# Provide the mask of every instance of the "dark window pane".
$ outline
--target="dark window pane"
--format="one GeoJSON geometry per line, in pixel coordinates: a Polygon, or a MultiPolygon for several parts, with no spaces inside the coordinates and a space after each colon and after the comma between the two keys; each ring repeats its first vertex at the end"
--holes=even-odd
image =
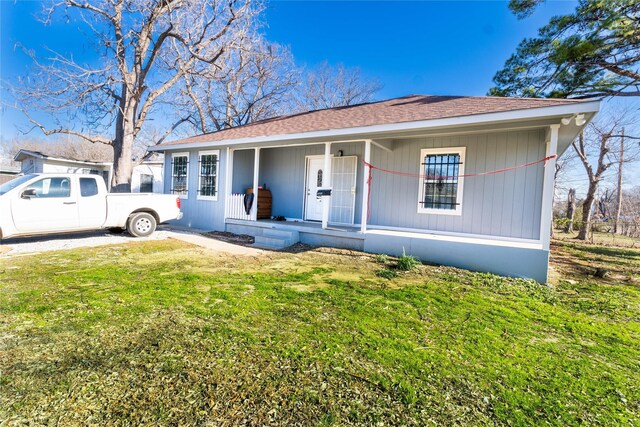
{"type": "Polygon", "coordinates": [[[182,194],[186,195],[188,191],[187,186],[187,180],[188,158],[187,156],[177,156],[173,158],[172,177],[172,192],[175,194],[182,194]]]}
{"type": "Polygon", "coordinates": [[[212,197],[216,195],[217,173],[217,166],[218,158],[216,154],[206,154],[200,156],[200,183],[199,194],[202,196],[207,196],[212,197]]]}
{"type": "Polygon", "coordinates": [[[424,159],[424,182],[423,207],[429,209],[455,210],[457,205],[457,192],[459,172],[460,154],[435,154],[433,155],[426,155],[424,159]]]}
{"type": "Polygon", "coordinates": [[[47,178],[37,181],[28,187],[36,190],[36,198],[70,197],[70,183],[68,178],[52,177],[54,178],[47,178]]]}
{"type": "Polygon", "coordinates": [[[88,197],[93,196],[98,194],[98,186],[96,180],[93,178],[80,178],[80,185],[81,197],[88,197]]]}

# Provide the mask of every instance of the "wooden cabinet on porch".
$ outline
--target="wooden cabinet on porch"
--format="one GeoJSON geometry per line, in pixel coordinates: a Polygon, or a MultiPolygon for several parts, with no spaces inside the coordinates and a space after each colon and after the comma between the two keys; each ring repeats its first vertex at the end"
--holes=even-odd
{"type": "MultiPolygon", "coordinates": [[[[272,213],[272,195],[270,191],[271,190],[259,188],[258,192],[257,205],[257,219],[271,219],[272,213]]],[[[248,188],[246,191],[247,194],[252,194],[254,189],[248,188]]]]}

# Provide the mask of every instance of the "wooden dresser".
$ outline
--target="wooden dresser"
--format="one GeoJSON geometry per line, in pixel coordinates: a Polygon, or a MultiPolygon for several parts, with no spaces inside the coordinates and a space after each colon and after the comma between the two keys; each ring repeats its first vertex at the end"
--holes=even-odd
{"type": "MultiPolygon", "coordinates": [[[[258,192],[257,209],[258,207],[257,215],[257,219],[271,219],[272,215],[272,195],[269,189],[259,189],[258,192]]],[[[246,194],[252,194],[254,189],[250,188],[246,190],[246,194]]]]}

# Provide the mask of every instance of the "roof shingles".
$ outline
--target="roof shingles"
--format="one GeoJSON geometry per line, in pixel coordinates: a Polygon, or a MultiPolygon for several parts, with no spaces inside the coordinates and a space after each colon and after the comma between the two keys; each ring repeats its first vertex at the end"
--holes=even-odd
{"type": "Polygon", "coordinates": [[[455,117],[564,105],[583,101],[579,100],[559,99],[444,96],[409,95],[404,97],[345,107],[332,108],[276,117],[241,126],[164,143],[163,146],[222,141],[265,136],[294,134],[317,131],[399,123],[455,117]]]}

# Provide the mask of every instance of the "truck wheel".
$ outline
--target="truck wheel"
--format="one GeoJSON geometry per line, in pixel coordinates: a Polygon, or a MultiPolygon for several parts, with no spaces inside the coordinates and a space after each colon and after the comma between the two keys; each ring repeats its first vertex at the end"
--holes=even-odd
{"type": "Polygon", "coordinates": [[[144,237],[148,236],[154,232],[157,224],[155,218],[151,214],[144,212],[138,212],[140,213],[135,213],[130,216],[127,226],[127,230],[132,236],[137,237],[144,237]]]}

